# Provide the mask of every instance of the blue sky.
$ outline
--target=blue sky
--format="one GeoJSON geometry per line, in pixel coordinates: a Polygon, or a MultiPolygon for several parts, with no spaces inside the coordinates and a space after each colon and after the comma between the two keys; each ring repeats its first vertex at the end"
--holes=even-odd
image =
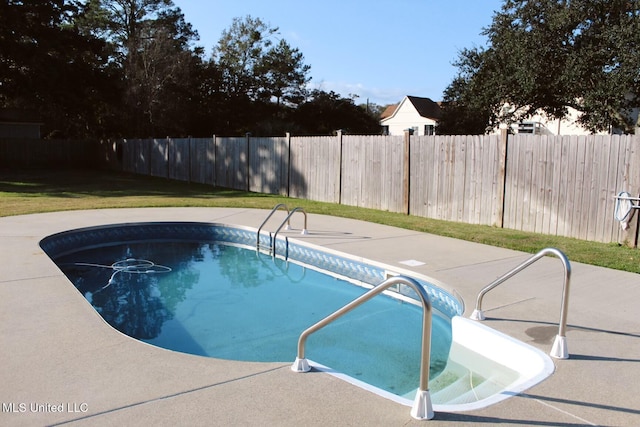
{"type": "Polygon", "coordinates": [[[437,101],[442,100],[442,93],[456,74],[456,68],[451,65],[461,49],[485,45],[486,39],[479,33],[491,23],[494,12],[500,8],[503,0],[397,0],[393,2],[354,0],[244,0],[226,1],[204,0],[174,0],[174,4],[182,10],[186,19],[200,35],[199,45],[204,47],[208,59],[223,30],[229,28],[234,17],[252,16],[280,29],[280,36],[304,54],[306,64],[310,65],[311,87],[346,95],[353,94],[358,95],[357,103],[372,102],[382,105],[398,102],[404,95],[425,96],[437,101]]]}

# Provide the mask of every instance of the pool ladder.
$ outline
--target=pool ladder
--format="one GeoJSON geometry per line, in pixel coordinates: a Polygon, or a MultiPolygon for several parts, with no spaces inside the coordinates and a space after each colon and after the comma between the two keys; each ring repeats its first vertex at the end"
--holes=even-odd
{"type": "Polygon", "coordinates": [[[428,295],[424,287],[415,280],[404,276],[394,276],[382,282],[351,302],[324,318],[301,333],[298,342],[297,356],[290,370],[296,372],[309,372],[311,368],[305,356],[305,346],[308,336],[328,325],[340,317],[391,287],[400,284],[409,285],[416,293],[423,307],[423,321],[420,378],[419,387],[411,411],[411,416],[416,419],[425,420],[432,419],[434,415],[429,389],[429,377],[431,341],[432,306],[428,295]]]}
{"type": "Polygon", "coordinates": [[[476,306],[470,317],[471,319],[480,321],[485,319],[484,313],[481,308],[484,295],[502,283],[542,258],[546,255],[553,255],[560,259],[563,265],[564,271],[564,278],[560,320],[559,323],[559,330],[550,352],[551,356],[558,359],[567,359],[569,356],[566,341],[566,328],[568,304],[571,270],[570,264],[568,259],[563,252],[555,248],[545,248],[522,263],[510,271],[506,273],[482,289],[477,296],[476,306]]]}
{"type": "Polygon", "coordinates": [[[286,230],[291,230],[290,218],[297,212],[301,212],[304,216],[304,226],[301,232],[302,236],[308,234],[307,225],[307,214],[302,207],[296,207],[290,211],[285,203],[280,203],[275,206],[267,216],[258,229],[256,241],[256,251],[267,251],[270,255],[275,256],[276,254],[276,239],[278,234],[284,226],[286,230]],[[261,245],[261,233],[262,229],[276,211],[281,209],[287,210],[287,216],[282,222],[273,234],[269,231],[270,241],[268,246],[261,245]]]}

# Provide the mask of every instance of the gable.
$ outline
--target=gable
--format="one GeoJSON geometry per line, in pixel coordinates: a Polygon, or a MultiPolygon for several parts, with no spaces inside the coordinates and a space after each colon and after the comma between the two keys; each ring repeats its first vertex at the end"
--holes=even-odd
{"type": "Polygon", "coordinates": [[[437,120],[441,118],[442,113],[441,112],[440,106],[429,98],[416,97],[412,96],[407,96],[407,98],[411,103],[421,117],[437,120]]]}
{"type": "Polygon", "coordinates": [[[439,104],[428,98],[409,96],[405,96],[402,101],[398,104],[388,106],[381,115],[380,119],[382,124],[393,120],[399,116],[407,117],[408,116],[413,116],[416,118],[421,118],[428,122],[440,120],[441,116],[441,110],[439,104]]]}
{"type": "Polygon", "coordinates": [[[392,116],[393,115],[400,104],[398,103],[399,104],[394,104],[387,106],[380,116],[380,119],[383,120],[392,116]]]}

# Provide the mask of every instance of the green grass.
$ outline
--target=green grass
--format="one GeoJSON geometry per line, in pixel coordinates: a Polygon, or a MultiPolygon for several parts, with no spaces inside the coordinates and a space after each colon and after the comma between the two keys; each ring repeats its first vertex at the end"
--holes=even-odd
{"type": "Polygon", "coordinates": [[[429,219],[382,211],[297,199],[293,202],[286,197],[215,188],[209,186],[103,171],[24,171],[0,170],[0,216],[6,216],[69,210],[109,208],[160,207],[234,207],[270,209],[277,203],[283,202],[302,207],[308,212],[351,218],[439,235],[532,253],[547,247],[559,248],[574,262],[579,262],[632,272],[640,273],[640,251],[616,244],[605,244],[478,225],[474,225],[429,219]]]}

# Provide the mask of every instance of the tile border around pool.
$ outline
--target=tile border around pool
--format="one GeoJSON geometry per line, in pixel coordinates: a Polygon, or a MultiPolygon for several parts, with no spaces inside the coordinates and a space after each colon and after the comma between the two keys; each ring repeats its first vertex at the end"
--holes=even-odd
{"type": "MultiPolygon", "coordinates": [[[[41,240],[40,247],[54,260],[59,257],[76,251],[82,248],[98,247],[121,242],[177,240],[181,241],[216,242],[228,243],[252,248],[256,247],[257,230],[253,228],[216,223],[188,222],[142,222],[138,223],[123,223],[83,228],[65,231],[48,236],[41,240]]],[[[288,259],[371,285],[375,285],[383,281],[390,270],[403,274],[399,269],[369,260],[352,257],[345,253],[338,252],[286,237],[282,236],[276,241],[276,254],[287,254],[288,259]]],[[[425,287],[434,308],[449,318],[463,313],[464,309],[462,301],[429,280],[409,271],[408,274],[425,287]]],[[[415,298],[413,290],[408,287],[402,287],[398,290],[404,295],[415,298]]]]}

